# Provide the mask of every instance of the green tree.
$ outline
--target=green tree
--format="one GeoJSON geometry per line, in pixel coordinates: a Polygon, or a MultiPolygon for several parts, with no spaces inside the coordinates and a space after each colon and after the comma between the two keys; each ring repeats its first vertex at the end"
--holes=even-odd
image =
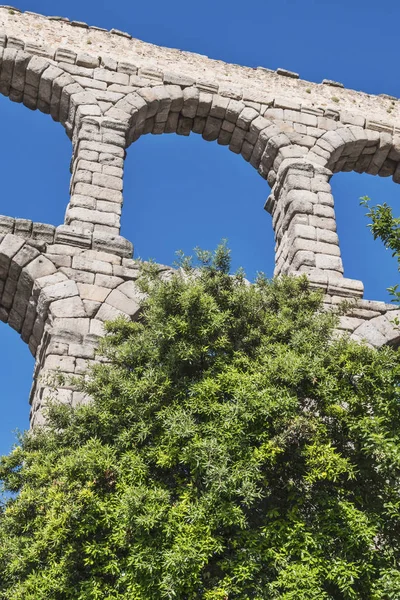
{"type": "MultiPolygon", "coordinates": [[[[384,244],[386,248],[392,250],[392,256],[397,259],[399,273],[400,271],[400,218],[394,217],[391,207],[384,203],[380,205],[371,206],[371,200],[367,195],[359,199],[361,204],[368,209],[366,216],[371,219],[371,223],[367,226],[371,229],[374,239],[380,239],[384,244]]],[[[397,284],[387,289],[392,295],[394,302],[400,303],[400,291],[398,291],[399,285],[397,284]]]]}
{"type": "Polygon", "coordinates": [[[194,269],[186,258],[172,279],[163,282],[149,269],[142,275],[142,287],[148,294],[139,323],[111,322],[102,349],[109,361],[96,367],[85,387],[94,402],[73,410],[66,406],[49,406],[47,427],[24,435],[12,453],[1,460],[0,473],[6,493],[0,513],[0,598],[4,600],[221,600],[398,599],[400,595],[400,424],[399,361],[397,351],[387,347],[376,350],[335,335],[336,316],[321,310],[321,294],[310,289],[306,278],[283,278],[271,282],[260,276],[251,287],[240,272],[229,277],[229,253],[223,245],[214,254],[199,252],[200,265],[194,269]]]}

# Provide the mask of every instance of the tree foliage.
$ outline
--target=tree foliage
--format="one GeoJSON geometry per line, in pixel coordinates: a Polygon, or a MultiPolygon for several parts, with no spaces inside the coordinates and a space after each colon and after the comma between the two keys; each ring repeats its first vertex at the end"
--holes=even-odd
{"type": "Polygon", "coordinates": [[[375,350],[334,334],[336,316],[321,311],[321,294],[310,289],[306,278],[282,278],[271,282],[260,276],[251,287],[240,272],[229,277],[229,253],[223,245],[214,254],[199,252],[200,267],[183,258],[181,270],[163,282],[149,268],[141,277],[147,296],[139,322],[110,322],[102,350],[109,361],[96,367],[85,387],[94,402],[76,409],[54,405],[48,408],[48,427],[24,435],[11,454],[1,459],[0,472],[6,493],[0,513],[0,598],[7,600],[256,600],[391,599],[400,598],[400,444],[399,361],[397,352],[389,347],[375,350]]]}

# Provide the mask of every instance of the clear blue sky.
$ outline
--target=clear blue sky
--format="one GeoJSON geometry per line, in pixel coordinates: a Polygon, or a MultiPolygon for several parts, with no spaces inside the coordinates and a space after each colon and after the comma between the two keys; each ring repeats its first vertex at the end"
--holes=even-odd
{"type": "MultiPolygon", "coordinates": [[[[20,0],[18,8],[50,15],[56,14],[103,27],[120,29],[148,42],[198,52],[214,58],[250,66],[282,67],[299,72],[303,79],[320,82],[325,78],[343,82],[345,86],[371,93],[387,93],[400,98],[400,82],[397,76],[399,3],[381,5],[374,0],[255,0],[248,2],[229,0],[190,2],[179,0],[145,2],[77,0],[20,0]]],[[[267,184],[243,159],[214,143],[207,143],[193,133],[188,139],[173,135],[143,137],[129,149],[126,164],[123,234],[134,242],[137,255],[171,265],[177,248],[189,253],[193,247],[214,248],[222,237],[227,237],[233,252],[234,266],[243,265],[251,278],[258,269],[273,274],[273,238],[269,215],[262,210],[269,191],[267,184]]],[[[57,225],[61,223],[68,200],[70,143],[61,126],[45,115],[31,111],[0,96],[1,170],[0,214],[22,217],[57,225]]],[[[387,299],[386,287],[398,279],[396,266],[387,251],[370,237],[358,198],[366,193],[377,202],[387,201],[398,212],[399,187],[390,180],[344,172],[332,178],[345,275],[364,280],[367,299],[387,299]]],[[[27,428],[29,411],[28,400],[33,364],[28,348],[8,326],[0,324],[0,370],[1,384],[0,453],[7,452],[14,441],[13,430],[27,428]]]]}

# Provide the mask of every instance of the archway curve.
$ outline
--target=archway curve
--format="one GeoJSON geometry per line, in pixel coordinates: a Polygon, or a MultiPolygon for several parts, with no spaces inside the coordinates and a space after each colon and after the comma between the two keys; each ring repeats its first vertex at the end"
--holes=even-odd
{"type": "Polygon", "coordinates": [[[63,67],[63,63],[56,63],[38,54],[32,54],[20,49],[7,46],[3,51],[0,60],[0,93],[15,102],[22,103],[31,110],[38,110],[46,114],[50,114],[54,121],[59,122],[65,127],[68,136],[72,138],[75,123],[75,119],[89,115],[98,116],[102,114],[97,97],[79,83],[79,76],[67,70],[68,64],[63,67]]]}
{"type": "Polygon", "coordinates": [[[22,340],[28,344],[31,352],[35,356],[41,341],[47,316],[48,305],[40,295],[46,284],[55,283],[54,279],[47,279],[56,273],[57,269],[53,262],[36,247],[38,244],[17,235],[7,234],[3,238],[0,244],[0,319],[21,334],[22,340]]]}
{"type": "Polygon", "coordinates": [[[309,159],[320,164],[335,173],[343,171],[353,171],[386,177],[392,176],[395,183],[400,183],[400,135],[387,131],[378,131],[355,126],[342,126],[333,131],[329,131],[320,137],[313,148],[311,148],[308,154],[309,159]]]}
{"type": "Polygon", "coordinates": [[[215,141],[222,146],[227,146],[234,154],[239,154],[256,169],[261,176],[269,181],[269,175],[280,148],[291,145],[293,149],[286,154],[291,157],[305,155],[311,143],[281,121],[276,121],[263,117],[260,111],[243,101],[237,100],[209,91],[203,91],[197,87],[181,87],[177,85],[159,85],[136,90],[117,102],[115,106],[107,112],[106,116],[117,118],[127,125],[127,148],[142,135],[149,133],[157,134],[170,133],[187,136],[192,132],[200,135],[207,141],[215,141]]]}

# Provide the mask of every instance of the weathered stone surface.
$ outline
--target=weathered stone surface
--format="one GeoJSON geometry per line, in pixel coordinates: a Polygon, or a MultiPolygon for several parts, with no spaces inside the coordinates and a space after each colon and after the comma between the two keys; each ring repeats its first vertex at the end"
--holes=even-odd
{"type": "Polygon", "coordinates": [[[140,308],[137,302],[131,298],[129,298],[119,289],[115,289],[108,295],[105,302],[115,308],[122,311],[128,315],[132,318],[139,313],[140,308]]]}
{"type": "Polygon", "coordinates": [[[79,293],[81,298],[84,299],[94,301],[99,303],[103,302],[110,293],[110,289],[102,286],[91,284],[93,285],[87,284],[78,284],[79,293]]]}
{"type": "Polygon", "coordinates": [[[72,318],[87,317],[82,301],[77,295],[73,297],[57,300],[52,302],[50,306],[50,310],[51,314],[55,317],[74,317],[72,318]]]}

